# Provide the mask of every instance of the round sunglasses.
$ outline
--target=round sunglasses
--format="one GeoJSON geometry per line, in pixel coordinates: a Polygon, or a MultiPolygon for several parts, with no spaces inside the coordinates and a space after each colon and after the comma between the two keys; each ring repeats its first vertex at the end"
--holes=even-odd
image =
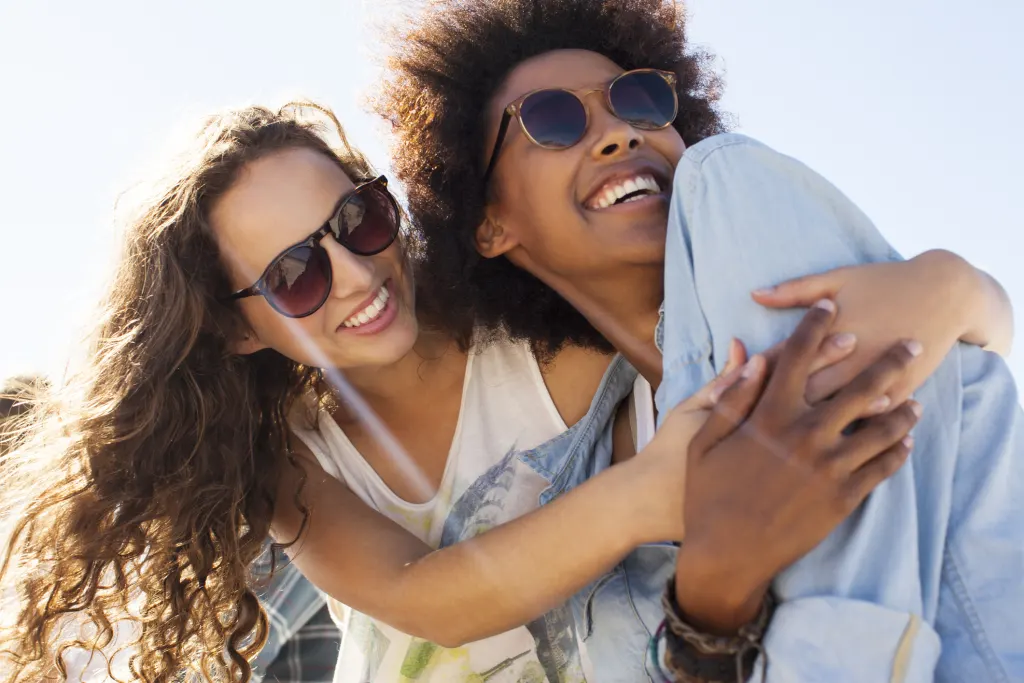
{"type": "Polygon", "coordinates": [[[251,286],[233,293],[227,298],[231,301],[252,296],[263,296],[276,311],[289,318],[301,318],[311,315],[320,309],[329,296],[333,281],[331,261],[322,241],[329,233],[341,245],[356,255],[371,256],[382,252],[394,243],[400,228],[400,212],[396,201],[387,188],[387,180],[383,175],[356,187],[354,191],[341,199],[328,220],[316,231],[300,242],[287,248],[272,260],[258,280],[251,286]]]}
{"type": "Polygon", "coordinates": [[[583,140],[589,125],[589,112],[582,99],[593,92],[603,92],[609,112],[636,128],[644,130],[658,130],[670,126],[678,114],[678,98],[675,86],[677,76],[671,72],[654,69],[638,69],[624,72],[602,87],[579,91],[556,88],[540,89],[528,93],[511,103],[505,108],[489,163],[483,177],[485,187],[495,166],[512,118],[516,117],[523,132],[532,143],[546,149],[562,150],[573,146],[583,140]]]}

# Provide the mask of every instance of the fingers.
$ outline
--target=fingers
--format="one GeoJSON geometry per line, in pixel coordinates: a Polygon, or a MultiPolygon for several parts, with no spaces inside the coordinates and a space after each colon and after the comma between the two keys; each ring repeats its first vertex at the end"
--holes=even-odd
{"type": "Polygon", "coordinates": [[[835,317],[836,309],[834,302],[826,299],[818,302],[809,310],[785,344],[766,390],[765,401],[774,410],[784,410],[798,404],[803,407],[805,388],[813,363],[835,317]]]}
{"type": "Polygon", "coordinates": [[[691,448],[695,448],[704,453],[732,433],[750,414],[762,393],[767,377],[767,366],[763,355],[754,355],[744,367],[737,382],[722,394],[705,423],[691,441],[691,448]]]}
{"type": "Polygon", "coordinates": [[[922,413],[922,406],[915,401],[908,401],[892,411],[867,419],[851,434],[845,437],[832,457],[837,468],[846,473],[854,472],[882,453],[887,451],[908,437],[909,433],[919,420],[922,413]]]}
{"type": "Polygon", "coordinates": [[[704,409],[710,409],[719,399],[723,393],[737,382],[747,359],[745,346],[735,338],[730,341],[728,360],[720,375],[706,386],[707,392],[707,397],[700,407],[704,409]]]}
{"type": "Polygon", "coordinates": [[[746,361],[746,348],[738,339],[732,339],[729,346],[726,364],[720,374],[679,405],[687,410],[709,410],[724,392],[740,378],[742,368],[746,361]]]}
{"type": "MultiPolygon", "coordinates": [[[[845,332],[828,336],[813,361],[811,367],[811,375],[805,392],[808,402],[813,404],[830,394],[817,395],[812,401],[813,391],[826,380],[830,380],[835,365],[852,355],[857,347],[857,337],[852,333],[845,332]]],[[[773,368],[777,363],[786,343],[786,339],[763,352],[768,362],[769,369],[773,368]]],[[[839,386],[845,385],[844,381],[839,386]]]]}
{"type": "Polygon", "coordinates": [[[725,375],[739,368],[747,362],[745,345],[740,340],[733,338],[730,342],[728,350],[728,358],[725,366],[720,374],[725,375]]]}
{"type": "Polygon", "coordinates": [[[858,507],[877,486],[897,472],[906,461],[913,447],[913,441],[910,437],[899,442],[869,461],[851,475],[846,483],[845,500],[847,511],[851,511],[858,507]]]}
{"type": "Polygon", "coordinates": [[[811,306],[815,302],[826,298],[830,299],[834,298],[842,284],[846,268],[840,268],[835,270],[794,279],[779,284],[775,286],[752,291],[752,296],[756,302],[767,307],[776,308],[787,308],[811,306]]]}
{"type": "Polygon", "coordinates": [[[845,332],[829,336],[822,344],[817,354],[813,359],[810,368],[810,373],[815,373],[832,366],[850,356],[856,348],[857,338],[853,333],[845,332]]]}
{"type": "Polygon", "coordinates": [[[886,392],[906,373],[909,366],[923,352],[920,343],[913,341],[906,341],[894,345],[878,360],[856,377],[832,399],[823,402],[814,409],[821,412],[822,423],[838,433],[859,418],[880,413],[888,409],[891,404],[891,399],[886,392]]]}

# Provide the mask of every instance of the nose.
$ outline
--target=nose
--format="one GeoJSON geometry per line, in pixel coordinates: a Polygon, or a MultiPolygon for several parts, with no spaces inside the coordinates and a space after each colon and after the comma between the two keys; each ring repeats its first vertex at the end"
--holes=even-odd
{"type": "Polygon", "coordinates": [[[321,242],[329,257],[332,270],[332,281],[331,298],[348,299],[357,295],[366,295],[374,285],[375,266],[371,258],[356,255],[338,243],[332,235],[327,235],[321,242]]]}
{"type": "Polygon", "coordinates": [[[593,142],[591,148],[591,155],[596,160],[605,159],[625,155],[643,145],[645,141],[643,134],[631,125],[612,114],[603,100],[598,104],[595,97],[591,102],[590,111],[590,132],[593,137],[593,142]]]}

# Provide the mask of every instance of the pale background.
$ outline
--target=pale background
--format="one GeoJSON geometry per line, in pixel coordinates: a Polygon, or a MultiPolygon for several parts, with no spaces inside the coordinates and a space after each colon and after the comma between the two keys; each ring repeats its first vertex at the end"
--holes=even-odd
{"type": "MultiPolygon", "coordinates": [[[[405,2],[340,0],[284,4],[267,0],[146,2],[121,0],[28,2],[0,0],[0,289],[3,293],[0,377],[17,371],[59,372],[106,278],[115,249],[114,200],[163,149],[168,135],[210,109],[243,103],[277,104],[299,94],[334,106],[353,139],[383,169],[387,164],[377,122],[363,110],[362,99],[376,72],[369,56],[381,49],[373,22],[390,19],[405,2]]],[[[950,248],[993,273],[1007,287],[1019,310],[1024,306],[1024,268],[1020,263],[1024,134],[1024,40],[1024,4],[1014,0],[862,0],[855,2],[804,0],[690,0],[691,38],[718,54],[727,79],[726,109],[736,114],[739,129],[811,164],[854,198],[907,256],[932,247],[950,248]]],[[[1017,379],[1024,379],[1024,360],[1011,359],[1017,379]]]]}

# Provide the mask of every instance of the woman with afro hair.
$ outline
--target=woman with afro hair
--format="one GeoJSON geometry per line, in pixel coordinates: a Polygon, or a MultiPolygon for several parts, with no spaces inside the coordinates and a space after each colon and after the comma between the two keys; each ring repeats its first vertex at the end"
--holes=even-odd
{"type": "MultiPolygon", "coordinates": [[[[410,214],[427,241],[424,273],[433,302],[451,328],[476,326],[530,342],[541,357],[572,346],[619,351],[641,372],[633,400],[634,447],[642,447],[658,415],[662,416],[721,370],[740,340],[761,352],[792,334],[802,306],[855,350],[844,362],[786,385],[800,397],[776,390],[778,368],[763,391],[773,354],[753,354],[739,383],[721,396],[710,421],[741,425],[722,442],[772,443],[763,459],[706,457],[704,431],[690,442],[681,549],[642,547],[572,601],[576,620],[600,680],[647,680],[670,670],[679,680],[706,680],[849,681],[1014,680],[1024,677],[1024,582],[1024,522],[1018,502],[1024,494],[1024,425],[1010,373],[998,355],[1009,349],[1013,315],[1000,285],[953,254],[934,250],[904,262],[849,199],[809,168],[746,137],[728,133],[716,106],[720,86],[706,55],[687,46],[681,8],[663,0],[442,0],[428,4],[421,17],[399,31],[375,108],[394,126],[394,167],[407,188],[410,214]],[[864,368],[877,359],[906,371],[871,380],[880,395],[861,410],[839,415],[833,445],[877,438],[866,414],[920,416],[915,433],[881,455],[846,465],[810,458],[764,430],[780,417],[830,405],[842,388],[861,386],[864,368]],[[833,490],[837,502],[828,515],[800,514],[799,501],[833,490]],[[869,471],[889,477],[870,497],[862,479],[869,471]],[[807,486],[780,495],[780,481],[791,475],[807,486]]],[[[815,348],[804,320],[782,352],[787,363],[815,348]]],[[[596,457],[583,475],[609,464],[596,457]]]]}

